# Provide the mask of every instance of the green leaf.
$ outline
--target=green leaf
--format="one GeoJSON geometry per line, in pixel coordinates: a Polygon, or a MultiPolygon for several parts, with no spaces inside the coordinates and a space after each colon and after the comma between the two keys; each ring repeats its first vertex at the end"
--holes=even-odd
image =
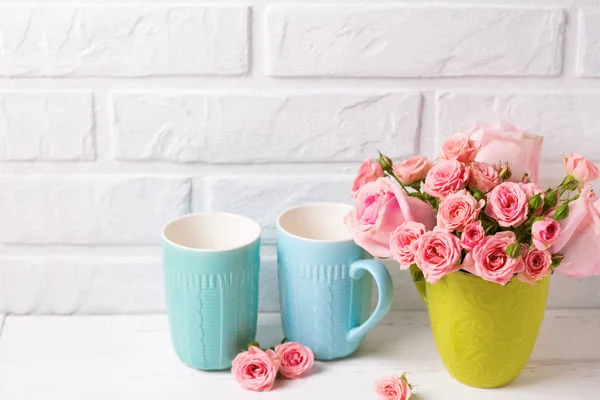
{"type": "Polygon", "coordinates": [[[560,186],[564,188],[566,190],[575,190],[579,187],[579,183],[576,178],[570,175],[567,175],[562,182],[560,186]]]}
{"type": "Polygon", "coordinates": [[[253,346],[259,348],[260,348],[260,344],[259,343],[255,341],[252,341],[248,343],[248,348],[252,347],[253,346]]]}
{"type": "Polygon", "coordinates": [[[476,189],[473,194],[473,197],[478,201],[485,198],[485,194],[481,191],[476,189]]]}
{"type": "Polygon", "coordinates": [[[550,189],[545,192],[544,201],[544,211],[548,211],[550,209],[556,206],[558,201],[558,189],[550,189]]]}
{"type": "Polygon", "coordinates": [[[522,249],[520,244],[518,243],[512,243],[507,247],[506,252],[507,255],[512,258],[518,258],[522,253],[522,249]]]}
{"type": "Polygon", "coordinates": [[[569,206],[568,202],[566,202],[557,207],[557,208],[554,214],[554,218],[557,222],[558,221],[562,220],[568,217],[569,213],[569,206]]]}
{"type": "Polygon", "coordinates": [[[408,186],[410,187],[416,191],[420,191],[421,185],[421,181],[416,181],[412,183],[408,186]]]}
{"type": "MultiPolygon", "coordinates": [[[[413,274],[413,281],[416,282],[420,282],[425,281],[425,278],[423,272],[419,269],[418,271],[413,274]]],[[[415,264],[410,265],[418,268],[419,267],[415,264]]]]}
{"type": "Polygon", "coordinates": [[[562,262],[564,258],[564,255],[558,253],[552,255],[552,262],[550,268],[553,270],[557,268],[562,262]]]}
{"type": "Polygon", "coordinates": [[[543,200],[542,199],[541,194],[538,193],[530,198],[529,201],[529,205],[532,211],[536,211],[541,208],[543,204],[543,200]]]}

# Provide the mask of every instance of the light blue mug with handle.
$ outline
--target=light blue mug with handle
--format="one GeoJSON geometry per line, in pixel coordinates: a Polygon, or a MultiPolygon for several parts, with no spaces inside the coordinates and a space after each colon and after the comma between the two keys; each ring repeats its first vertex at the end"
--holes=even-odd
{"type": "Polygon", "coordinates": [[[257,223],[243,216],[223,213],[190,214],[168,223],[162,230],[164,274],[168,315],[172,341],[176,354],[185,364],[201,370],[218,370],[230,368],[232,361],[238,353],[247,348],[248,343],[255,340],[257,323],[260,227],[257,223]]]}
{"type": "Polygon", "coordinates": [[[368,332],[378,324],[390,309],[393,299],[393,287],[390,275],[382,263],[372,259],[364,250],[354,243],[343,221],[345,215],[351,210],[350,206],[339,203],[316,203],[303,205],[287,210],[278,217],[277,230],[278,273],[282,323],[287,340],[299,342],[311,348],[317,359],[328,360],[340,358],[350,355],[359,347],[368,332]],[[372,278],[377,283],[379,298],[373,314],[369,316],[371,308],[372,278]]]}

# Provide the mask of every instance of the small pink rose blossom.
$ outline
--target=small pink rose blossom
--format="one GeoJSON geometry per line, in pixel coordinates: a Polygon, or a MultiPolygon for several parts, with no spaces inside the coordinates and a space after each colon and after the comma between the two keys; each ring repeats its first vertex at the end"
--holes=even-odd
{"type": "Polygon", "coordinates": [[[432,167],[432,165],[425,156],[419,156],[417,155],[393,164],[393,173],[403,185],[409,185],[425,178],[428,172],[432,167]]]}
{"type": "Polygon", "coordinates": [[[477,155],[481,145],[471,140],[470,139],[468,134],[464,132],[458,132],[447,139],[443,145],[437,158],[444,160],[449,160],[453,159],[465,163],[469,163],[473,161],[477,155]]]}
{"type": "Polygon", "coordinates": [[[312,368],[314,361],[314,355],[311,349],[297,342],[286,342],[275,347],[275,352],[280,360],[280,365],[279,372],[285,377],[289,379],[297,379],[312,368]]]}
{"type": "Polygon", "coordinates": [[[518,279],[522,282],[531,284],[544,278],[551,275],[552,255],[546,250],[541,250],[534,248],[525,251],[522,257],[524,262],[525,269],[517,274],[518,279]]]}
{"type": "Polygon", "coordinates": [[[470,165],[470,174],[468,184],[469,187],[473,189],[479,190],[484,193],[488,192],[498,185],[500,181],[499,175],[496,166],[481,162],[475,162],[470,165]]]}
{"type": "Polygon", "coordinates": [[[519,183],[519,185],[524,192],[525,192],[527,200],[528,200],[532,197],[538,194],[540,194],[542,199],[544,198],[544,191],[538,184],[531,182],[527,182],[529,183],[519,183]]]}
{"type": "Polygon", "coordinates": [[[357,191],[366,183],[375,181],[379,178],[384,176],[384,173],[378,161],[370,159],[364,159],[361,164],[357,175],[352,185],[352,189],[353,197],[355,197],[357,191]]]}
{"type": "Polygon", "coordinates": [[[461,247],[465,249],[470,251],[478,244],[483,240],[485,236],[485,232],[481,224],[481,221],[477,221],[466,226],[461,235],[461,247]]]}
{"type": "Polygon", "coordinates": [[[592,194],[591,185],[585,185],[578,198],[570,203],[568,217],[560,221],[561,232],[557,241],[550,249],[551,254],[561,253],[565,256],[562,262],[555,270],[571,277],[582,277],[600,275],[600,220],[600,199],[592,194]]]}
{"type": "Polygon", "coordinates": [[[512,172],[511,181],[519,182],[525,173],[529,174],[531,181],[538,183],[540,178],[539,171],[543,137],[518,130],[513,126],[508,124],[492,125],[484,125],[478,124],[467,131],[467,133],[471,134],[470,139],[482,145],[475,160],[495,165],[500,161],[503,163],[508,163],[512,172]]]}
{"type": "Polygon", "coordinates": [[[434,284],[446,275],[460,269],[459,261],[461,256],[461,251],[460,242],[457,237],[445,230],[436,227],[433,231],[427,232],[420,237],[417,243],[417,250],[415,254],[415,261],[417,265],[423,273],[427,282],[434,284]]]}
{"type": "Polygon", "coordinates": [[[280,364],[280,360],[273,350],[264,351],[252,345],[248,351],[238,354],[232,363],[232,373],[237,382],[243,387],[248,390],[255,391],[268,391],[272,389],[280,364]]]}
{"type": "Polygon", "coordinates": [[[510,281],[515,273],[521,272],[524,268],[522,257],[512,258],[505,253],[509,245],[517,243],[515,234],[510,231],[501,231],[492,236],[487,236],[467,254],[463,262],[462,268],[471,273],[482,278],[482,279],[504,285],[510,281]]]}
{"type": "Polygon", "coordinates": [[[390,240],[390,246],[392,258],[400,264],[400,269],[408,269],[415,261],[415,253],[418,239],[427,231],[424,225],[418,222],[412,221],[406,221],[393,231],[390,240]]]}
{"type": "Polygon", "coordinates": [[[370,182],[361,187],[356,195],[354,207],[344,220],[355,242],[372,255],[378,257],[391,257],[390,236],[395,229],[405,221],[416,221],[424,224],[427,229],[431,229],[435,224],[435,216],[434,211],[430,204],[419,199],[407,195],[398,184],[393,183],[390,178],[380,178],[374,182],[370,182]]]}
{"type": "Polygon", "coordinates": [[[572,176],[580,182],[586,183],[597,180],[600,176],[600,172],[597,166],[579,153],[571,153],[570,157],[563,157],[563,161],[566,173],[572,176]]]}
{"type": "Polygon", "coordinates": [[[476,220],[481,210],[485,204],[484,200],[477,201],[473,196],[464,190],[450,194],[442,199],[438,210],[437,219],[437,226],[450,231],[461,231],[466,226],[476,220]]]}
{"type": "Polygon", "coordinates": [[[552,218],[547,217],[543,220],[534,222],[532,229],[532,240],[535,247],[540,250],[545,250],[558,241],[561,230],[560,224],[552,218]]]}
{"type": "Polygon", "coordinates": [[[487,203],[484,213],[498,222],[501,227],[517,227],[527,220],[529,208],[526,194],[520,184],[512,182],[504,182],[497,186],[488,194],[487,203]]]}
{"type": "Polygon", "coordinates": [[[377,395],[380,400],[408,400],[411,395],[411,389],[409,384],[403,376],[401,377],[387,377],[382,379],[375,384],[375,390],[377,395]]]}
{"type": "Polygon", "coordinates": [[[464,164],[456,160],[447,160],[435,165],[428,173],[423,188],[424,192],[434,197],[439,198],[447,196],[447,195],[458,191],[466,187],[469,176],[469,168],[464,164]]]}

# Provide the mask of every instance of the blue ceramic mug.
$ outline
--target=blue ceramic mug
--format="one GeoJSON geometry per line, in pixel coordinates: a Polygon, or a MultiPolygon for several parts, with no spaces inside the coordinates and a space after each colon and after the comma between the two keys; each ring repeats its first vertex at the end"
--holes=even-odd
{"type": "Polygon", "coordinates": [[[255,340],[257,322],[260,228],[256,222],[242,216],[222,213],[207,214],[191,214],[172,221],[164,227],[162,233],[165,282],[167,306],[172,342],[176,353],[183,362],[195,368],[205,370],[217,370],[230,368],[232,361],[239,352],[247,348],[248,343],[255,340]]]}
{"type": "Polygon", "coordinates": [[[277,223],[278,272],[282,321],[285,335],[288,340],[301,342],[312,349],[317,359],[328,360],[348,356],[358,348],[366,335],[389,312],[393,299],[393,287],[390,275],[383,264],[371,258],[364,250],[354,243],[343,221],[344,217],[352,208],[348,205],[336,203],[317,203],[303,205],[287,210],[279,216],[277,223]],[[372,286],[372,277],[378,286],[379,298],[375,311],[370,317],[372,286]]]}

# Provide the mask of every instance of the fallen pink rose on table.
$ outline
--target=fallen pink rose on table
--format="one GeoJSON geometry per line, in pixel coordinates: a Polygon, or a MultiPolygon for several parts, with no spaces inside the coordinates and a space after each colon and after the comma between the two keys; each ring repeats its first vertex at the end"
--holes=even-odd
{"type": "Polygon", "coordinates": [[[280,360],[280,366],[279,371],[281,375],[289,379],[296,379],[308,372],[312,368],[314,361],[314,355],[311,349],[297,342],[286,342],[275,347],[275,352],[280,360]]]}
{"type": "Polygon", "coordinates": [[[375,392],[380,400],[406,400],[410,398],[412,393],[411,394],[412,385],[408,383],[405,373],[401,377],[386,377],[375,383],[375,392]]]}
{"type": "Polygon", "coordinates": [[[232,373],[237,382],[243,387],[248,390],[257,391],[267,391],[271,390],[275,381],[280,364],[280,360],[273,350],[264,351],[259,348],[254,346],[250,346],[249,350],[238,354],[232,363],[232,373]]]}

